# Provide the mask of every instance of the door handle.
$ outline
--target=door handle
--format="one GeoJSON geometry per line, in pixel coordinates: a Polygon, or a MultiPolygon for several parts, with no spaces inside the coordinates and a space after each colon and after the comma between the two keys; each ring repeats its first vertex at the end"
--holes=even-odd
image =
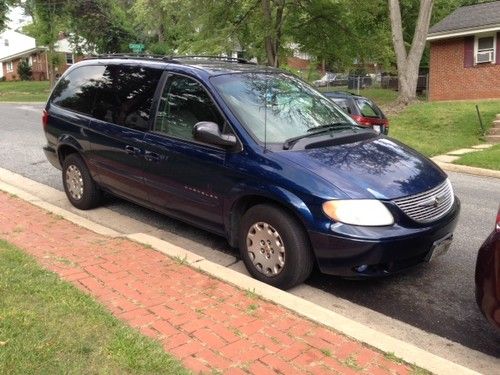
{"type": "Polygon", "coordinates": [[[157,162],[161,160],[161,156],[158,154],[154,152],[149,151],[145,151],[144,157],[146,161],[153,162],[157,162]]]}
{"type": "Polygon", "coordinates": [[[134,155],[134,156],[140,153],[141,151],[141,149],[128,145],[126,145],[125,148],[125,152],[130,155],[134,155]]]}

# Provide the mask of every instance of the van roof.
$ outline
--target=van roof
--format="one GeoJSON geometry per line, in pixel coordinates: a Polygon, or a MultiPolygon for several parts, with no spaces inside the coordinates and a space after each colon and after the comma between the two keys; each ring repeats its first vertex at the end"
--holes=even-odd
{"type": "Polygon", "coordinates": [[[227,57],[213,56],[168,56],[158,55],[136,54],[106,54],[87,57],[83,61],[93,61],[98,60],[106,63],[110,61],[117,64],[128,64],[136,62],[142,65],[161,65],[165,67],[175,65],[179,67],[189,67],[202,70],[211,75],[217,75],[230,73],[247,72],[277,72],[277,69],[257,64],[244,59],[227,57]]]}

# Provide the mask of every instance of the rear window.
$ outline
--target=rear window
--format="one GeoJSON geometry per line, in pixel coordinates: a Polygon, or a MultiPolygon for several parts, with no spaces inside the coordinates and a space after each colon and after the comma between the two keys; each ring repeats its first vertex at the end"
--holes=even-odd
{"type": "Polygon", "coordinates": [[[105,66],[84,66],[75,69],[65,76],[60,79],[53,91],[50,102],[61,107],[85,114],[91,114],[94,103],[96,90],[105,70],[105,66]]]}
{"type": "Polygon", "coordinates": [[[97,119],[134,129],[143,130],[148,130],[152,102],[157,84],[162,74],[162,70],[133,66],[110,65],[106,66],[85,66],[77,68],[61,79],[54,90],[51,99],[52,103],[67,109],[90,115],[97,119]]]}
{"type": "Polygon", "coordinates": [[[355,98],[356,103],[358,106],[363,117],[368,117],[383,118],[384,116],[382,112],[375,104],[368,100],[363,98],[355,98]]]}

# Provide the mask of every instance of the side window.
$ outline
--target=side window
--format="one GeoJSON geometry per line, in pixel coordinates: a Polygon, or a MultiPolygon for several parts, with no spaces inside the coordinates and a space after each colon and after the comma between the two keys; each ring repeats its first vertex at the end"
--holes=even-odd
{"type": "Polygon", "coordinates": [[[100,85],[105,70],[105,66],[83,66],[72,71],[67,75],[60,79],[57,85],[54,89],[50,100],[53,104],[85,114],[91,114],[92,109],[96,92],[100,85]]]}
{"type": "Polygon", "coordinates": [[[149,123],[151,107],[156,87],[162,73],[162,70],[132,66],[110,65],[106,67],[98,86],[98,90],[96,90],[95,104],[93,108],[92,114],[95,118],[130,128],[144,131],[149,129],[149,123]]]}
{"type": "Polygon", "coordinates": [[[224,124],[224,120],[210,97],[202,86],[197,82],[189,77],[179,76],[172,76],[167,81],[160,100],[158,111],[156,116],[154,130],[179,138],[191,140],[193,139],[192,131],[195,124],[202,121],[209,121],[217,123],[222,130],[224,124]]]}

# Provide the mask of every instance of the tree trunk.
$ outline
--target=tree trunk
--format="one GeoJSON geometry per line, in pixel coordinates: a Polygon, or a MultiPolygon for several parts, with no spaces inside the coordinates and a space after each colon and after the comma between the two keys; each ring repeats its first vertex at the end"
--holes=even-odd
{"type": "Polygon", "coordinates": [[[397,63],[399,84],[398,82],[399,94],[398,100],[402,103],[407,104],[416,99],[416,91],[418,79],[419,67],[425,45],[429,27],[433,4],[433,0],[420,0],[420,6],[419,13],[411,46],[408,53],[406,49],[403,37],[401,15],[399,0],[388,0],[393,42],[397,63]]]}
{"type": "Polygon", "coordinates": [[[48,49],[49,47],[48,56],[48,68],[49,76],[50,88],[53,88],[55,84],[55,70],[53,62],[54,54],[54,44],[50,43],[48,49]]]}
{"type": "Polygon", "coordinates": [[[284,15],[285,0],[278,0],[277,3],[277,7],[275,21],[275,39],[274,48],[275,56],[273,67],[279,67],[279,54],[281,42],[282,32],[282,27],[283,23],[284,15]]]}
{"type": "Polygon", "coordinates": [[[265,29],[266,34],[264,38],[264,41],[267,58],[267,64],[274,67],[276,60],[275,45],[275,41],[273,37],[272,14],[270,0],[262,0],[262,8],[265,24],[265,29]]]}

